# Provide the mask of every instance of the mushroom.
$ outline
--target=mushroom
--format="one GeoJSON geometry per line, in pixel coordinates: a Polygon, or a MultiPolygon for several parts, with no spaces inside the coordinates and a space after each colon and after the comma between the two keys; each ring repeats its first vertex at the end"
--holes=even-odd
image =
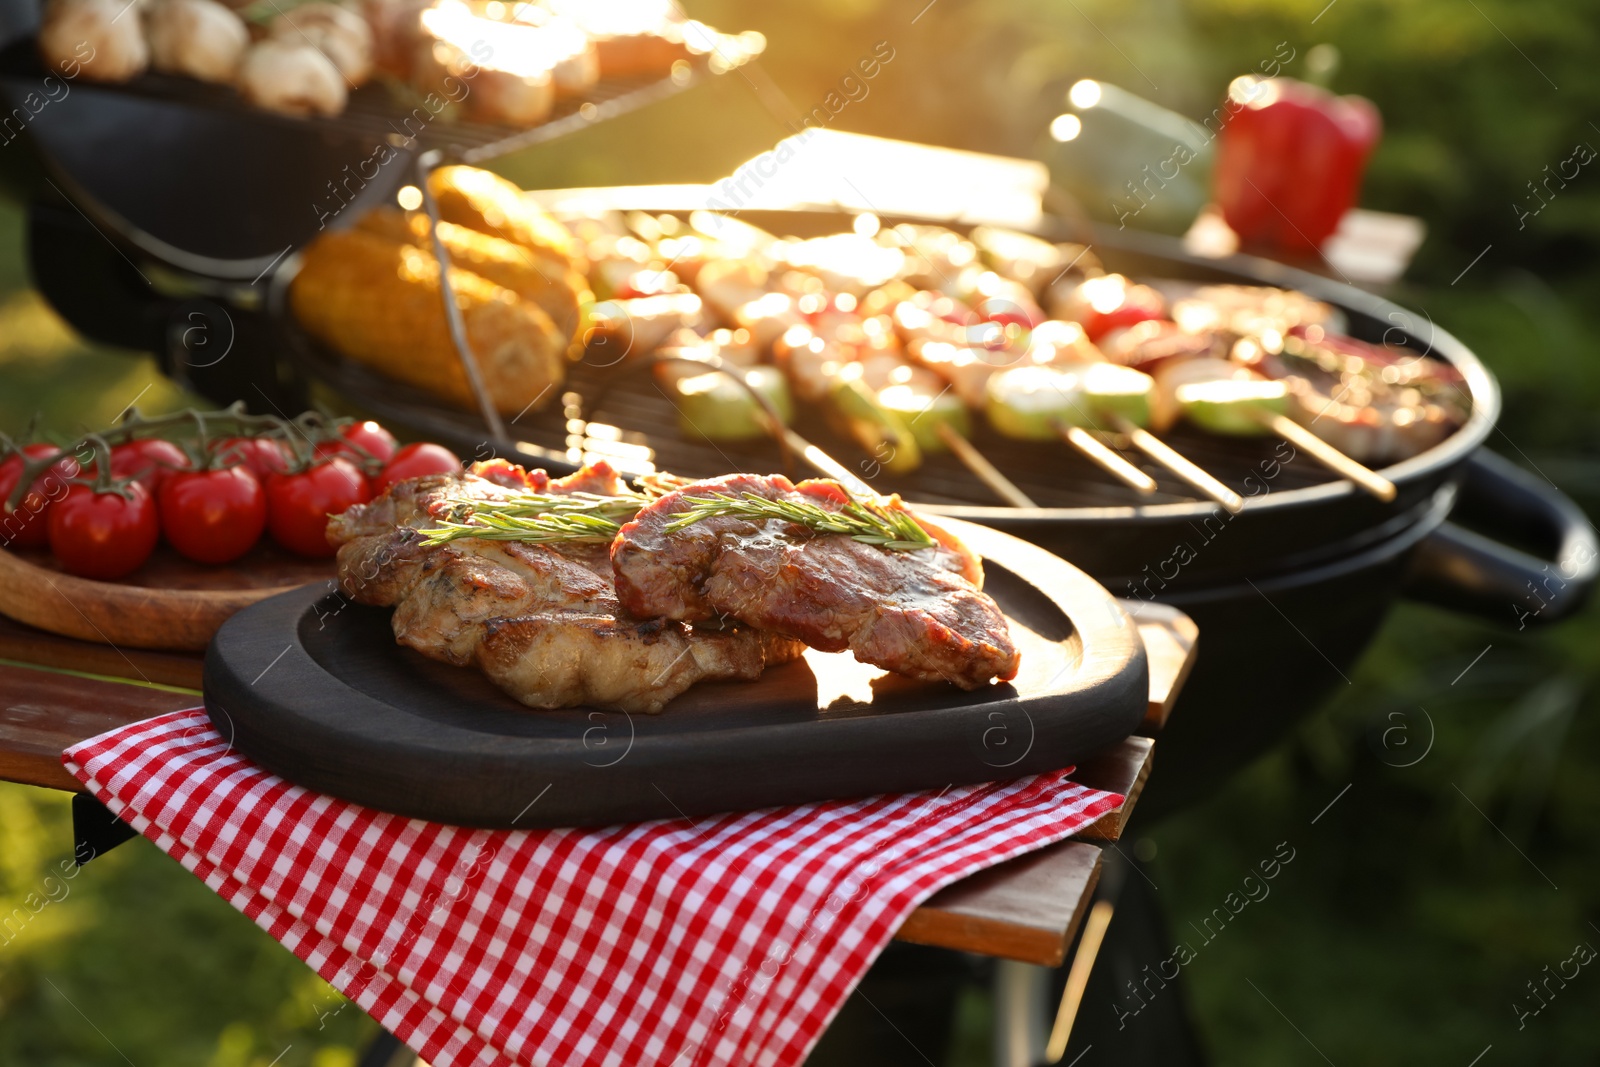
{"type": "Polygon", "coordinates": [[[231,84],[250,41],[248,30],[240,17],[214,0],[156,0],[144,9],[144,30],[154,68],[163,72],[185,75],[207,82],[231,84]]]}
{"type": "Polygon", "coordinates": [[[369,78],[373,70],[375,46],[373,30],[363,16],[341,5],[323,0],[312,0],[283,13],[272,22],[270,30],[272,38],[289,43],[303,43],[313,46],[330,60],[351,87],[359,86],[369,78]]]}
{"type": "Polygon", "coordinates": [[[141,31],[138,15],[122,18],[134,6],[134,0],[52,0],[44,15],[38,37],[39,49],[47,65],[69,79],[80,75],[95,81],[126,82],[145,70],[149,62],[149,51],[141,31]]]}
{"type": "Polygon", "coordinates": [[[246,53],[238,75],[239,90],[253,104],[264,109],[292,115],[338,115],[348,101],[345,84],[337,68],[322,52],[308,44],[295,44],[279,39],[267,39],[254,44],[246,53]]]}

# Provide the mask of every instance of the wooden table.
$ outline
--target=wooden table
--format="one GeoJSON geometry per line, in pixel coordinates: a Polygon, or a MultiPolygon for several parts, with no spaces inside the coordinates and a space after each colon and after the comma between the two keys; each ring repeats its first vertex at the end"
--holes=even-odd
{"type": "MultiPolygon", "coordinates": [[[[123,650],[49,634],[0,618],[0,779],[54,789],[82,791],[60,763],[60,752],[79,741],[124,724],[198,704],[202,657],[194,654],[123,650]]],[[[1124,803],[1069,839],[990,869],[941,890],[914,912],[896,936],[903,941],[973,952],[1043,966],[1060,966],[1088,907],[1101,867],[1101,843],[1119,839],[1151,768],[1154,740],[1136,735],[1080,766],[1075,777],[1081,783],[1125,794],[1124,803]]],[[[1197,634],[1193,622],[1172,608],[1143,603],[1125,605],[1138,621],[1149,655],[1152,694],[1142,732],[1151,735],[1162,728],[1193,659],[1197,634]]]]}

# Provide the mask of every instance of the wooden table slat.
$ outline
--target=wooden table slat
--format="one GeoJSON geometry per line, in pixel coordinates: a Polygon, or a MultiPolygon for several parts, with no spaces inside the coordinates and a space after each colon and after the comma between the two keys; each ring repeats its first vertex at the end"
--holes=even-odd
{"type": "Polygon", "coordinates": [[[0,659],[22,663],[200,690],[204,656],[200,653],[145,650],[119,647],[52,634],[0,615],[0,659]]]}
{"type": "Polygon", "coordinates": [[[195,695],[132,684],[84,678],[45,670],[0,665],[0,778],[50,788],[76,790],[81,788],[60,764],[61,753],[72,744],[128,723],[197,705],[195,695]]]}
{"type": "Polygon", "coordinates": [[[1119,602],[1136,623],[1146,648],[1150,679],[1149,707],[1139,732],[1149,735],[1159,733],[1164,726],[1196,658],[1199,628],[1189,617],[1177,609],[1160,603],[1124,599],[1119,602]]]}
{"type": "Polygon", "coordinates": [[[896,935],[898,940],[1001,957],[1046,966],[1060,965],[1089,903],[1100,874],[1101,849],[1089,844],[1069,839],[979,872],[934,894],[908,918],[896,935]]]}
{"type": "Polygon", "coordinates": [[[1120,839],[1150,772],[1155,742],[1149,738],[1135,736],[1127,739],[1100,755],[1080,765],[1072,776],[1073,780],[1087,786],[1122,794],[1125,800],[1119,807],[1102,816],[1075,836],[1082,839],[1112,841],[1120,839]]]}

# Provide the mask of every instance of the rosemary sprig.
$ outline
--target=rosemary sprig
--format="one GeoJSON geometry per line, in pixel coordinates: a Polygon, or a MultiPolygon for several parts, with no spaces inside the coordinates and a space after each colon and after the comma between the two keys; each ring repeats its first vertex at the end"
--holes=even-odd
{"type": "MultiPolygon", "coordinates": [[[[498,501],[454,497],[446,501],[446,515],[432,528],[422,530],[425,545],[432,546],[463,538],[514,541],[536,544],[610,541],[636,512],[661,494],[647,492],[610,496],[587,493],[559,494],[520,492],[498,501]]],[[[935,541],[907,512],[870,501],[851,500],[836,512],[811,503],[773,500],[748,492],[738,497],[721,493],[706,497],[684,497],[689,510],[675,513],[664,529],[670,534],[708,517],[727,516],[754,519],[779,519],[822,533],[848,536],[857,541],[892,551],[912,551],[933,546],[935,541]]]]}
{"type": "Polygon", "coordinates": [[[470,498],[450,498],[445,502],[457,519],[470,514],[490,514],[501,517],[534,518],[549,515],[584,514],[625,521],[650,502],[651,497],[631,493],[613,496],[579,492],[563,494],[544,493],[524,490],[516,492],[505,498],[490,501],[470,498]]]}
{"type": "Polygon", "coordinates": [[[521,541],[535,544],[582,541],[610,541],[624,523],[653,498],[630,492],[612,496],[581,492],[559,494],[519,490],[503,499],[489,500],[461,497],[447,498],[444,515],[434,528],[421,530],[429,547],[465,537],[521,541]]]}
{"type": "Polygon", "coordinates": [[[477,511],[467,523],[441,519],[437,527],[420,531],[427,536],[422,544],[432,546],[463,538],[479,538],[489,540],[519,541],[532,544],[584,542],[607,542],[613,539],[620,529],[620,523],[593,513],[571,512],[533,516],[513,516],[491,511],[477,511]]]}
{"type": "Polygon", "coordinates": [[[738,497],[720,493],[707,497],[684,497],[691,510],[675,514],[665,528],[666,532],[675,532],[703,519],[724,516],[754,519],[780,519],[823,533],[846,535],[856,541],[894,551],[913,551],[933,546],[935,540],[906,512],[868,501],[852,500],[836,512],[814,504],[770,499],[748,492],[738,497]]]}

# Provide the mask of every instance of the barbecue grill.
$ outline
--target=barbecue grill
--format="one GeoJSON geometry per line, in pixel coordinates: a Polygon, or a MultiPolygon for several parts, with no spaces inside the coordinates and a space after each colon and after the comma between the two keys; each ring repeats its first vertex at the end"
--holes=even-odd
{"type": "MultiPolygon", "coordinates": [[[[1472,403],[1470,419],[1442,444],[1382,471],[1399,488],[1395,501],[1382,503],[1271,438],[1218,437],[1180,426],[1168,441],[1247,500],[1242,512],[1232,516],[1135,450],[1121,455],[1157,481],[1154,494],[1139,494],[1069,448],[1004,439],[979,427],[972,440],[1040,506],[1032,510],[999,506],[985,484],[950,455],[931,455],[909,475],[885,471],[812,412],[801,411],[794,427],[883,492],[896,492],[926,510],[996,526],[1045,546],[1075,562],[1121,597],[1175,604],[1194,617],[1207,637],[1145,810],[1168,811],[1208,792],[1277,740],[1345,678],[1399,593],[1507,623],[1556,621],[1580,606],[1600,566],[1600,547],[1584,514],[1553,487],[1481,448],[1499,413],[1499,394],[1493,377],[1465,346],[1426,320],[1381,299],[1322,277],[1255,258],[1197,259],[1170,238],[1102,233],[1092,241],[1106,268],[1136,277],[1269,285],[1300,289],[1343,310],[1357,339],[1396,343],[1450,363],[1461,373],[1472,403]],[[1500,543],[1447,520],[1453,514],[1488,527],[1512,543],[1500,543]],[[1177,547],[1194,550],[1179,566],[1177,547]]],[[[776,442],[714,443],[683,435],[674,405],[655,384],[646,363],[603,352],[575,367],[558,405],[513,420],[504,439],[491,439],[475,416],[442,408],[432,399],[325,351],[288,324],[286,349],[301,372],[354,397],[384,418],[411,425],[477,459],[497,454],[563,471],[598,456],[625,470],[710,475],[733,469],[799,469],[776,442]]],[[[848,229],[849,218],[837,211],[746,212],[740,217],[775,233],[811,236],[848,229]]],[[[650,208],[647,191],[629,189],[619,207],[650,208]]],[[[292,264],[279,277],[268,307],[281,307],[292,264]]],[[[604,204],[607,192],[587,189],[575,199],[604,204]]]]}

